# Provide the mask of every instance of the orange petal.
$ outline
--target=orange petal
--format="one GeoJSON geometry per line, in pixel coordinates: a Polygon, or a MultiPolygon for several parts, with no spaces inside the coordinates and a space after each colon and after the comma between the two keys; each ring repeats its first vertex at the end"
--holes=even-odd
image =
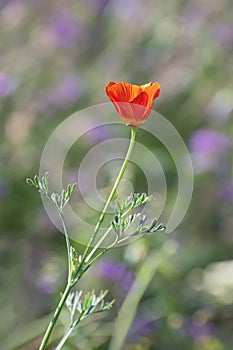
{"type": "Polygon", "coordinates": [[[106,90],[106,92],[108,96],[111,100],[113,102],[130,102],[135,99],[135,97],[141,93],[141,87],[123,82],[118,83],[112,82],[111,82],[107,85],[106,90]]]}
{"type": "Polygon", "coordinates": [[[146,121],[150,114],[154,99],[159,96],[160,90],[160,84],[151,82],[140,86],[121,82],[120,83],[110,82],[106,87],[106,93],[110,99],[114,104],[117,111],[124,122],[129,125],[139,126],[146,121]]]}
{"type": "Polygon", "coordinates": [[[151,110],[146,107],[142,105],[133,103],[125,102],[114,102],[115,107],[121,118],[127,125],[131,125],[136,126],[143,124],[149,116],[151,110]]]}
{"type": "Polygon", "coordinates": [[[132,103],[144,106],[146,107],[148,103],[149,97],[147,93],[143,91],[132,101],[132,103]]]}
{"type": "Polygon", "coordinates": [[[153,102],[155,98],[159,96],[160,92],[160,84],[156,82],[157,83],[152,83],[146,84],[141,86],[144,92],[145,91],[148,95],[149,99],[148,100],[148,108],[152,108],[153,102]]]}

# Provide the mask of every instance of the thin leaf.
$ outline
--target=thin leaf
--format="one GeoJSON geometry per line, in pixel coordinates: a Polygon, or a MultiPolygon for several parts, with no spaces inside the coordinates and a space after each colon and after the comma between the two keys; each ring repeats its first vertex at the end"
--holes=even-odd
{"type": "Polygon", "coordinates": [[[27,184],[31,186],[35,186],[34,182],[31,178],[27,178],[26,180],[27,184]]]}

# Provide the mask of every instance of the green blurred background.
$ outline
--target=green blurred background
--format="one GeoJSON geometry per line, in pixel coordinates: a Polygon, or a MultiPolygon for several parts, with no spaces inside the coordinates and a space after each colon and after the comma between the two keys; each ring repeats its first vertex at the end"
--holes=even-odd
{"type": "MultiPolygon", "coordinates": [[[[37,349],[42,335],[66,282],[66,255],[63,235],[59,234],[45,213],[39,195],[25,184],[25,178],[38,172],[41,154],[48,138],[54,129],[73,112],[99,103],[108,102],[104,89],[109,81],[125,81],[137,84],[159,81],[162,87],[160,96],[156,103],[156,110],[172,122],[186,143],[192,156],[195,174],[195,184],[192,202],[184,221],[173,233],[143,238],[128,246],[117,249],[110,253],[88,273],[80,288],[109,289],[109,296],[118,300],[111,311],[86,322],[64,347],[64,349],[117,349],[117,342],[128,329],[122,349],[189,350],[231,350],[233,346],[233,259],[232,255],[233,229],[232,206],[233,200],[232,161],[233,58],[233,8],[231,0],[166,1],[118,0],[55,1],[49,0],[0,0],[0,185],[0,302],[1,310],[0,333],[0,348],[4,350],[17,349],[37,349]],[[132,321],[120,317],[119,311],[125,299],[137,300],[135,313],[129,303],[123,305],[126,314],[132,321]],[[132,291],[130,287],[137,278],[138,288],[132,291]]],[[[153,149],[158,146],[168,184],[168,196],[175,199],[177,175],[169,155],[161,145],[152,142],[147,146],[153,149]]],[[[83,137],[80,148],[76,150],[75,159],[70,164],[70,172],[76,173],[75,162],[89,148],[106,136],[100,132],[90,142],[83,137]]],[[[51,350],[63,332],[66,316],[64,312],[52,339],[51,350]]],[[[135,170],[136,191],[144,190],[140,183],[141,174],[135,170]]],[[[102,182],[103,190],[109,191],[109,179],[102,182]]],[[[76,244],[77,250],[83,248],[76,244]]]]}

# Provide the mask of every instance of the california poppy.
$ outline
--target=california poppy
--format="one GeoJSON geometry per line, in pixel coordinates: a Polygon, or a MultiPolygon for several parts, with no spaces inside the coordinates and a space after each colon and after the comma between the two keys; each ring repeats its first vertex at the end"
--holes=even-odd
{"type": "Polygon", "coordinates": [[[158,97],[160,92],[160,85],[158,82],[154,83],[151,82],[147,84],[139,86],[122,82],[117,83],[113,82],[109,82],[106,88],[106,93],[115,106],[117,111],[124,122],[128,125],[134,126],[138,126],[145,122],[149,116],[152,108],[154,99],[158,97]]]}

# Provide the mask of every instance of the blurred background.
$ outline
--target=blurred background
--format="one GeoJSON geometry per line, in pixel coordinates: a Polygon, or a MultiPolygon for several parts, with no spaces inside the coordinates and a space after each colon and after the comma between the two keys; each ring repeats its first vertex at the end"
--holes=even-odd
{"type": "MultiPolygon", "coordinates": [[[[53,130],[74,111],[108,101],[104,89],[109,81],[125,81],[137,84],[159,81],[162,87],[160,96],[156,103],[156,110],[167,118],[176,128],[184,140],[192,157],[195,175],[195,184],[191,205],[183,222],[172,234],[160,234],[143,238],[130,245],[112,251],[85,276],[80,289],[109,289],[109,298],[117,298],[113,309],[97,318],[88,320],[66,344],[63,349],[98,350],[102,349],[153,350],[231,350],[233,346],[233,218],[232,214],[233,194],[232,166],[233,52],[233,8],[231,0],[195,0],[188,1],[114,0],[57,1],[47,0],[0,0],[0,216],[0,301],[1,311],[0,334],[0,348],[4,350],[20,349],[25,350],[37,349],[44,331],[66,282],[66,252],[63,237],[51,223],[45,212],[39,195],[25,184],[25,178],[38,173],[41,155],[46,142],[53,130]],[[128,317],[120,318],[119,310],[123,310],[128,317]],[[135,310],[128,306],[133,299],[136,304],[135,310]],[[130,289],[136,280],[138,288],[130,289]]],[[[169,199],[175,198],[177,191],[177,172],[166,150],[158,143],[147,138],[147,146],[152,149],[157,148],[167,178],[169,199]]],[[[76,182],[76,161],[91,147],[105,137],[101,128],[97,134],[82,138],[73,158],[67,165],[76,182]]],[[[136,168],[132,173],[132,180],[135,184],[135,191],[144,191],[143,176],[136,168]]],[[[51,341],[52,350],[63,332],[66,317],[64,313],[51,341]]],[[[109,178],[101,181],[103,191],[109,192],[109,178]]],[[[79,251],[84,247],[74,243],[79,251]]]]}

